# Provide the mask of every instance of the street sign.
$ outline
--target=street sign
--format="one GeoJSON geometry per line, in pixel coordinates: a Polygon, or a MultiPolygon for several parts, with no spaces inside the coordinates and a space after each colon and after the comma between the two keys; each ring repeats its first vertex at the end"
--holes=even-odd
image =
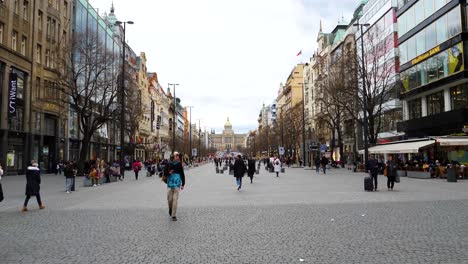
{"type": "Polygon", "coordinates": [[[309,150],[311,151],[320,149],[319,148],[319,147],[317,143],[313,143],[309,144],[309,150]]]}
{"type": "Polygon", "coordinates": [[[326,152],[326,145],[324,144],[322,144],[320,150],[323,154],[324,153],[326,152]]]}
{"type": "Polygon", "coordinates": [[[284,155],[285,153],[284,147],[279,147],[279,155],[284,155]]]}
{"type": "Polygon", "coordinates": [[[192,150],[192,156],[196,157],[197,155],[197,150],[198,149],[194,148],[192,150]]]}

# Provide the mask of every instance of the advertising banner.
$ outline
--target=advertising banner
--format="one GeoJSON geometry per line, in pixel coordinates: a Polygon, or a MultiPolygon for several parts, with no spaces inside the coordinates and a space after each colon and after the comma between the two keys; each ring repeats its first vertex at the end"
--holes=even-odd
{"type": "Polygon", "coordinates": [[[11,72],[9,78],[8,100],[8,116],[9,118],[17,116],[16,115],[17,106],[16,108],[17,91],[17,74],[13,72],[11,72]]]}

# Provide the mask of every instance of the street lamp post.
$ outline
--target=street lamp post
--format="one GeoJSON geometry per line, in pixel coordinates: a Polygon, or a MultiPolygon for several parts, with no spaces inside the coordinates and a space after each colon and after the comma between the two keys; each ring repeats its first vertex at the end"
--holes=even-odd
{"type": "Polygon", "coordinates": [[[192,151],[192,130],[191,115],[191,111],[194,106],[188,106],[189,108],[189,113],[190,111],[189,118],[189,122],[190,126],[189,131],[189,148],[190,154],[189,152],[190,158],[190,164],[192,164],[192,158],[193,160],[192,151]]]}
{"type": "Polygon", "coordinates": [[[363,109],[364,141],[364,164],[367,164],[368,158],[368,129],[367,108],[367,96],[366,79],[365,75],[366,75],[365,61],[364,59],[363,28],[364,26],[367,27],[371,25],[367,23],[363,24],[362,24],[358,22],[352,25],[355,26],[359,27],[361,34],[360,33],[361,43],[361,49],[362,75],[363,97],[363,109]]]}
{"type": "Polygon", "coordinates": [[[124,135],[125,131],[124,127],[125,121],[125,71],[126,49],[126,24],[134,24],[134,21],[116,21],[115,24],[118,25],[123,25],[123,35],[122,50],[123,48],[122,57],[122,64],[121,83],[121,87],[120,94],[121,102],[120,123],[121,121],[120,128],[120,173],[123,179],[125,171],[124,158],[124,135]]]}
{"type": "Polygon", "coordinates": [[[302,86],[302,90],[301,88],[302,96],[302,138],[303,152],[303,156],[304,168],[306,165],[306,151],[305,144],[306,146],[305,133],[305,106],[304,87],[304,81],[303,79],[302,86]]]}
{"type": "Polygon", "coordinates": [[[180,85],[178,84],[173,84],[169,83],[168,86],[173,86],[173,98],[174,96],[173,102],[174,106],[173,117],[173,128],[172,126],[173,132],[173,140],[172,149],[172,153],[173,155],[176,147],[176,115],[177,117],[176,113],[177,109],[176,102],[176,86],[180,85]]]}

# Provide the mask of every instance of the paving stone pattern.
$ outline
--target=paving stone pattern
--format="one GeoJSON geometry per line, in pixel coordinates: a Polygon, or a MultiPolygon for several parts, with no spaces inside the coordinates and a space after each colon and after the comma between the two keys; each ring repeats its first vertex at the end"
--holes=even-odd
{"type": "MultiPolygon", "coordinates": [[[[136,182],[129,172],[125,181],[87,188],[79,187],[76,192],[68,195],[63,191],[64,177],[52,175],[43,176],[42,192],[47,209],[38,210],[34,198],[30,202],[30,211],[24,213],[18,212],[24,196],[24,176],[6,177],[2,182],[7,198],[0,205],[0,263],[382,263],[468,263],[468,182],[449,183],[439,180],[403,179],[393,192],[385,190],[369,193],[363,191],[362,174],[354,174],[344,169],[332,170],[325,175],[302,169],[288,169],[277,178],[263,170],[255,176],[253,185],[245,177],[242,192],[235,191],[234,178],[226,173],[216,174],[212,163],[187,171],[187,189],[181,192],[177,223],[170,221],[166,207],[165,186],[158,178],[142,177],[136,182]]],[[[380,183],[383,188],[385,177],[379,177],[380,183]]]]}

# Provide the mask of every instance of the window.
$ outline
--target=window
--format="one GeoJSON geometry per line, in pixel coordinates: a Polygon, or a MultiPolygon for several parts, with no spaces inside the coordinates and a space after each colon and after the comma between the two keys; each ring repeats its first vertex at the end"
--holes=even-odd
{"type": "Polygon", "coordinates": [[[426,41],[425,39],[426,46],[426,50],[428,50],[435,47],[437,45],[436,27],[435,23],[434,23],[425,28],[426,41]]]}
{"type": "Polygon", "coordinates": [[[17,37],[18,33],[15,31],[13,31],[12,34],[12,49],[15,51],[17,51],[17,37]]]}
{"type": "Polygon", "coordinates": [[[408,56],[408,60],[410,60],[416,57],[416,40],[413,36],[413,38],[410,38],[407,42],[407,47],[408,53],[407,51],[408,56]]]}
{"type": "Polygon", "coordinates": [[[417,74],[416,67],[413,67],[408,70],[408,74],[409,88],[410,90],[416,88],[418,86],[417,81],[417,74]]]}
{"type": "Polygon", "coordinates": [[[428,83],[432,82],[438,79],[437,72],[437,57],[435,56],[433,57],[428,59],[426,66],[427,72],[427,77],[428,83]]]}
{"type": "Polygon", "coordinates": [[[442,16],[435,22],[436,26],[437,38],[437,44],[441,44],[443,42],[448,39],[447,22],[447,16],[442,16]]]}
{"type": "Polygon", "coordinates": [[[423,62],[416,65],[417,76],[416,74],[416,87],[427,84],[426,74],[425,67],[426,62],[423,62]]]}
{"type": "Polygon", "coordinates": [[[47,17],[46,28],[46,36],[47,40],[50,40],[51,28],[51,20],[53,20],[49,17],[47,17]]]}
{"type": "Polygon", "coordinates": [[[414,100],[408,101],[408,109],[409,117],[410,121],[412,119],[420,118],[422,115],[422,109],[421,98],[419,98],[414,100]]]}
{"type": "Polygon", "coordinates": [[[445,77],[448,76],[448,51],[443,51],[437,55],[438,78],[440,79],[445,77]]]}
{"type": "Polygon", "coordinates": [[[423,1],[418,1],[413,7],[415,18],[415,22],[414,26],[418,25],[420,23],[424,20],[424,16],[423,1]]]}
{"type": "Polygon", "coordinates": [[[56,39],[56,20],[54,19],[52,19],[51,30],[51,37],[52,41],[54,41],[55,43],[56,39]]]}
{"type": "Polygon", "coordinates": [[[53,50],[50,54],[50,66],[53,70],[55,67],[55,53],[53,50]]]}
{"type": "Polygon", "coordinates": [[[38,30],[41,31],[42,31],[43,23],[43,12],[39,10],[38,13],[38,30]]]}
{"type": "Polygon", "coordinates": [[[415,56],[411,58],[413,58],[420,54],[424,53],[426,51],[425,40],[425,30],[421,30],[416,36],[416,47],[417,47],[415,56]]]}
{"type": "Polygon", "coordinates": [[[445,108],[444,107],[444,92],[442,91],[435,93],[427,96],[427,113],[428,115],[432,115],[444,112],[445,108]]]}
{"type": "Polygon", "coordinates": [[[27,38],[24,36],[22,36],[21,45],[21,49],[20,51],[23,56],[26,56],[26,52],[27,38]]]}
{"type": "Polygon", "coordinates": [[[402,43],[399,47],[400,63],[401,64],[403,64],[407,62],[408,61],[407,46],[407,42],[402,43]]]}
{"type": "Polygon", "coordinates": [[[23,129],[23,108],[17,108],[16,111],[16,116],[15,116],[7,121],[9,121],[9,128],[14,131],[22,131],[23,129]]]}
{"type": "Polygon", "coordinates": [[[461,24],[460,9],[457,7],[455,8],[447,14],[448,22],[448,30],[449,38],[450,38],[460,33],[461,31],[461,24]]]}
{"type": "Polygon", "coordinates": [[[27,21],[29,17],[29,5],[28,1],[24,0],[23,3],[23,19],[27,21]]]}
{"type": "Polygon", "coordinates": [[[403,13],[398,19],[398,30],[399,36],[403,36],[407,31],[407,24],[406,13],[403,13]]]}
{"type": "Polygon", "coordinates": [[[45,56],[45,65],[46,67],[50,67],[50,50],[48,49],[46,49],[45,56]]]}
{"type": "Polygon", "coordinates": [[[40,89],[41,81],[39,77],[36,78],[35,89],[35,97],[36,99],[40,99],[40,89]]]}
{"type": "Polygon", "coordinates": [[[4,23],[1,23],[0,21],[0,44],[1,44],[5,43],[3,42],[4,36],[4,23]]]}
{"type": "Polygon", "coordinates": [[[24,74],[22,73],[20,73],[16,72],[18,73],[17,82],[17,99],[23,99],[24,97],[24,74]]]}
{"type": "Polygon", "coordinates": [[[447,0],[434,0],[434,10],[436,11],[445,5],[446,1],[447,0]]]}
{"type": "Polygon", "coordinates": [[[434,4],[433,0],[427,0],[423,1],[424,3],[425,11],[424,9],[425,13],[425,18],[426,18],[432,14],[433,14],[435,10],[434,9],[434,4]]]}
{"type": "Polygon", "coordinates": [[[468,86],[465,82],[465,84],[459,85],[455,87],[451,88],[450,92],[451,94],[451,103],[452,109],[458,109],[467,108],[468,106],[468,86]]]}
{"type": "Polygon", "coordinates": [[[68,17],[68,2],[66,1],[64,1],[63,8],[63,13],[64,17],[68,17]]]}
{"type": "Polygon", "coordinates": [[[38,135],[41,131],[41,114],[40,112],[36,112],[35,115],[35,130],[37,134],[38,132],[38,135]]]}
{"type": "Polygon", "coordinates": [[[18,15],[19,11],[19,9],[18,4],[19,6],[18,0],[14,0],[14,4],[13,8],[14,14],[18,15]]]}
{"type": "Polygon", "coordinates": [[[36,51],[36,61],[37,63],[41,63],[42,59],[41,61],[42,55],[42,48],[40,44],[37,44],[36,51]]]}

